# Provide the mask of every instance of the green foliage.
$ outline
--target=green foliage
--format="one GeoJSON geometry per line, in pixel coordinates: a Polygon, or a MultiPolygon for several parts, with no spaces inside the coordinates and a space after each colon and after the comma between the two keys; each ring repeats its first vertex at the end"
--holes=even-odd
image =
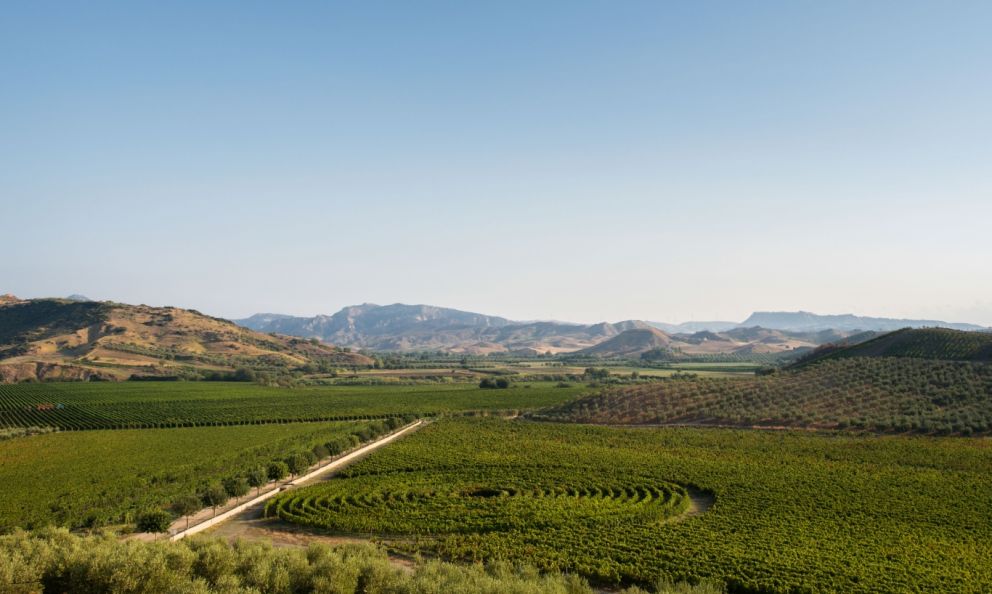
{"type": "Polygon", "coordinates": [[[805,427],[941,434],[988,434],[992,431],[992,366],[987,364],[896,358],[841,358],[826,360],[797,369],[743,379],[707,378],[672,378],[648,384],[613,389],[575,401],[543,414],[544,419],[614,424],[710,424],[805,427]]]}
{"type": "Polygon", "coordinates": [[[205,507],[210,507],[214,509],[219,506],[224,505],[227,501],[229,496],[223,485],[218,482],[214,482],[207,485],[200,493],[200,497],[201,501],[205,507]]]}
{"type": "MultiPolygon", "coordinates": [[[[3,324],[0,324],[0,345],[18,344],[74,331],[79,328],[104,322],[111,308],[108,304],[97,302],[74,302],[58,299],[37,299],[4,306],[3,311],[3,324]]],[[[0,360],[10,353],[0,350],[0,360]]]]}
{"type": "Polygon", "coordinates": [[[51,523],[72,528],[132,522],[142,510],[163,508],[185,495],[196,493],[207,482],[245,475],[254,467],[263,466],[292,452],[347,435],[361,427],[360,423],[339,422],[233,427],[216,427],[151,430],[60,432],[0,441],[0,483],[4,495],[0,499],[0,531],[16,526],[37,527],[51,523]]]}
{"type": "Polygon", "coordinates": [[[202,506],[200,498],[193,494],[185,494],[175,499],[170,506],[174,513],[180,516],[189,516],[200,510],[202,506]]]}
{"type": "Polygon", "coordinates": [[[907,329],[909,328],[882,335],[876,338],[849,347],[839,348],[827,346],[811,353],[809,360],[828,358],[875,357],[891,357],[955,361],[992,362],[992,333],[970,332],[941,328],[907,329]]]}
{"type": "Polygon", "coordinates": [[[228,496],[239,499],[249,493],[251,486],[246,478],[238,476],[225,479],[222,483],[224,490],[228,496]]]}
{"type": "MultiPolygon", "coordinates": [[[[220,594],[235,593],[295,594],[304,593],[361,594],[435,594],[439,593],[480,594],[594,594],[587,582],[573,575],[542,574],[529,566],[496,562],[486,565],[462,566],[436,561],[418,563],[410,572],[391,565],[383,550],[370,545],[333,548],[315,544],[306,549],[274,548],[269,544],[241,542],[233,545],[217,540],[185,539],[177,543],[120,541],[110,537],[73,535],[62,530],[46,530],[35,533],[18,532],[0,537],[0,591],[9,594],[28,594],[40,591],[55,592],[134,594],[220,594]]],[[[722,590],[706,586],[683,586],[658,591],[664,594],[721,594],[722,590]]]]}
{"type": "Polygon", "coordinates": [[[496,378],[487,378],[482,379],[479,384],[479,388],[486,389],[506,389],[511,386],[511,382],[507,379],[502,377],[496,378]]]}
{"type": "Polygon", "coordinates": [[[588,379],[600,380],[604,380],[610,378],[610,370],[606,368],[599,368],[589,367],[585,369],[583,376],[584,375],[588,379]]]}
{"type": "Polygon", "coordinates": [[[50,426],[65,430],[86,429],[163,428],[362,419],[413,414],[423,416],[450,412],[534,409],[563,403],[583,392],[582,388],[556,389],[550,384],[536,384],[527,393],[517,390],[498,395],[463,384],[416,386],[331,386],[288,389],[227,382],[126,382],[93,384],[77,383],[0,385],[0,427],[50,426]]]}
{"type": "Polygon", "coordinates": [[[281,480],[288,476],[291,471],[285,461],[274,461],[268,465],[267,470],[268,479],[275,481],[281,480]]]}
{"type": "Polygon", "coordinates": [[[136,524],[139,531],[144,532],[160,533],[167,532],[172,522],[172,515],[163,510],[150,510],[139,515],[136,524]]]}
{"type": "Polygon", "coordinates": [[[257,466],[256,467],[249,469],[246,475],[246,479],[250,487],[258,489],[268,483],[269,478],[265,467],[257,466]]]}
{"type": "Polygon", "coordinates": [[[439,421],[349,467],[338,478],[276,496],[267,510],[288,520],[340,531],[392,535],[391,546],[461,560],[500,558],[533,563],[543,569],[573,571],[600,581],[649,585],[661,580],[715,579],[730,584],[731,591],[778,593],[805,592],[979,592],[992,583],[992,474],[992,452],[982,440],[884,436],[865,437],[710,429],[624,429],[516,421],[460,419],[439,421]],[[702,514],[667,522],[663,506],[685,501],[679,486],[688,494],[711,493],[716,502],[702,514]],[[668,494],[646,496],[650,486],[668,494]]]}
{"type": "Polygon", "coordinates": [[[302,473],[311,465],[304,453],[295,453],[285,459],[286,466],[289,470],[290,474],[294,476],[302,473]]]}

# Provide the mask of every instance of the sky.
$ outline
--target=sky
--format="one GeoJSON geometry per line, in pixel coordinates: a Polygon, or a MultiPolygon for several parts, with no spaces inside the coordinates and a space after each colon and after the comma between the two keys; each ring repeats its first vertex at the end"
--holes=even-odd
{"type": "Polygon", "coordinates": [[[992,3],[891,1],[453,2],[29,2],[4,4],[0,18],[0,290],[26,298],[80,293],[95,299],[187,307],[232,319],[263,311],[313,316],[356,303],[427,303],[525,320],[743,320],[753,310],[795,310],[992,323],[992,3]]]}

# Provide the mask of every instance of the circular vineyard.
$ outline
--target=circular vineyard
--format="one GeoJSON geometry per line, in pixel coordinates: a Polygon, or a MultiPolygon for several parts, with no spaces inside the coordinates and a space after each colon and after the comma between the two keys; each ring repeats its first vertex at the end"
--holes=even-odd
{"type": "Polygon", "coordinates": [[[540,528],[557,529],[567,526],[585,525],[608,526],[616,522],[660,522],[686,511],[691,503],[688,494],[682,486],[670,483],[634,482],[627,484],[566,484],[552,483],[518,484],[502,481],[467,483],[448,482],[437,476],[419,477],[405,473],[402,484],[387,479],[377,486],[354,479],[331,480],[317,488],[289,492],[272,500],[267,509],[267,516],[277,516],[288,521],[347,533],[407,535],[426,535],[484,533],[540,528]]]}

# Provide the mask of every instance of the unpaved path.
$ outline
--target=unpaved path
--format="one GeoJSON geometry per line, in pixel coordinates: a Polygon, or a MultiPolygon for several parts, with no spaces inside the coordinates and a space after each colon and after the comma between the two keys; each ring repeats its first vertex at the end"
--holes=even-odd
{"type": "Polygon", "coordinates": [[[272,484],[266,491],[255,497],[233,506],[215,515],[208,509],[202,510],[193,516],[188,530],[185,525],[185,519],[178,520],[172,527],[177,530],[170,536],[170,540],[177,540],[203,531],[246,513],[256,513],[260,515],[266,501],[280,492],[299,486],[338,470],[354,462],[377,449],[424,425],[426,421],[421,419],[381,438],[358,448],[349,453],[334,459],[322,465],[315,466],[306,474],[285,484],[278,485],[272,484]]]}
{"type": "Polygon", "coordinates": [[[708,511],[715,504],[715,497],[712,493],[689,487],[686,489],[690,502],[689,508],[686,511],[679,515],[669,519],[668,522],[677,522],[701,515],[708,511]]]}

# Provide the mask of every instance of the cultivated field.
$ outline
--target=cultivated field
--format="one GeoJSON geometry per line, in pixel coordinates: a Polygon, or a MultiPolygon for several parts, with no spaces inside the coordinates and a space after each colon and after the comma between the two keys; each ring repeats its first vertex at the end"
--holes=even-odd
{"type": "Polygon", "coordinates": [[[51,426],[65,430],[209,426],[340,420],[414,414],[422,416],[464,411],[516,411],[562,404],[589,390],[583,386],[558,387],[549,382],[518,384],[506,390],[481,390],[474,384],[442,384],[386,386],[333,386],[290,388],[265,387],[243,382],[143,382],[101,383],[78,383],[0,385],[0,427],[51,426]]]}
{"type": "Polygon", "coordinates": [[[982,435],[992,433],[992,365],[978,363],[886,357],[878,358],[831,358],[792,370],[784,370],[765,376],[735,379],[684,378],[612,389],[568,403],[542,416],[553,420],[610,424],[698,424],[777,427],[782,426],[939,434],[982,435]]]}
{"type": "Polygon", "coordinates": [[[0,441],[0,484],[4,485],[0,506],[0,528],[43,526],[53,524],[76,528],[129,523],[141,512],[165,507],[182,496],[194,494],[209,483],[246,474],[252,469],[312,448],[366,428],[368,422],[332,422],[238,427],[211,427],[51,433],[0,441]]]}
{"type": "Polygon", "coordinates": [[[708,429],[619,429],[491,419],[440,421],[357,464],[335,479],[275,498],[268,513],[333,532],[390,535],[396,548],[464,560],[501,558],[535,563],[544,568],[575,571],[601,582],[651,583],[660,576],[678,579],[718,578],[740,592],[979,592],[992,584],[992,475],[992,452],[987,441],[950,438],[870,437],[708,429]],[[686,514],[692,493],[715,502],[704,514],[686,514]]]}

